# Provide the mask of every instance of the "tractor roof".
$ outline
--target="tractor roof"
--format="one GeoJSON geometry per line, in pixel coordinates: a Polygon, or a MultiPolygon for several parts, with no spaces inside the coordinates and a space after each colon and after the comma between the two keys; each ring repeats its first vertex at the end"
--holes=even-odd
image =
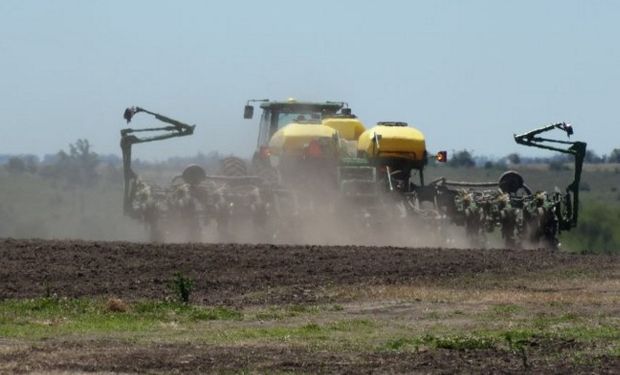
{"type": "Polygon", "coordinates": [[[322,112],[322,111],[334,113],[341,109],[345,104],[342,102],[332,102],[328,101],[324,102],[302,102],[294,100],[290,100],[286,101],[273,101],[265,102],[260,105],[261,108],[286,112],[294,112],[292,113],[301,112],[322,112]]]}

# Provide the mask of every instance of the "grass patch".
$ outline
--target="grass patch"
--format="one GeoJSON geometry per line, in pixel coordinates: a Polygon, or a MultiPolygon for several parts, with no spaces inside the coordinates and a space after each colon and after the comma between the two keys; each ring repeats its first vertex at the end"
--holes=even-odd
{"type": "Polygon", "coordinates": [[[293,327],[277,326],[260,328],[254,327],[235,329],[224,332],[220,335],[224,342],[251,341],[271,342],[273,341],[278,342],[301,341],[308,342],[308,340],[319,340],[323,341],[328,339],[328,335],[324,328],[314,323],[310,323],[301,326],[293,327]]]}
{"type": "Polygon", "coordinates": [[[364,319],[356,319],[352,320],[343,320],[331,323],[327,325],[327,328],[334,331],[351,332],[367,331],[375,328],[376,324],[370,320],[364,319]]]}
{"type": "Polygon", "coordinates": [[[352,320],[342,320],[324,323],[320,323],[312,322],[294,326],[285,326],[281,325],[266,327],[252,327],[233,329],[228,330],[220,335],[224,342],[255,341],[297,342],[308,345],[315,346],[319,343],[326,342],[331,345],[343,344],[345,346],[357,346],[358,344],[367,342],[369,337],[377,330],[377,325],[372,321],[364,319],[354,319],[352,320]]]}
{"type": "Polygon", "coordinates": [[[423,342],[432,346],[440,349],[463,350],[488,349],[493,347],[493,343],[489,338],[473,336],[456,336],[438,337],[429,335],[423,338],[423,342]]]}
{"type": "Polygon", "coordinates": [[[207,308],[174,302],[141,301],[127,305],[127,311],[110,311],[106,301],[92,299],[39,298],[35,299],[11,300],[0,302],[0,336],[22,338],[39,338],[51,336],[79,334],[142,332],[154,331],[161,327],[161,323],[188,323],[206,320],[240,320],[244,318],[241,312],[223,307],[207,308]]]}
{"type": "Polygon", "coordinates": [[[191,311],[189,314],[190,319],[196,321],[224,320],[242,320],[244,316],[241,312],[231,309],[223,307],[209,308],[200,308],[192,307],[191,311]]]}
{"type": "Polygon", "coordinates": [[[494,347],[495,340],[489,337],[470,335],[450,335],[446,336],[430,335],[426,335],[414,338],[400,338],[388,341],[383,345],[383,349],[394,350],[398,351],[408,348],[413,348],[416,350],[422,346],[437,349],[460,350],[476,350],[489,349],[494,347]]]}
{"type": "Polygon", "coordinates": [[[344,308],[340,305],[336,304],[332,305],[316,305],[290,304],[292,305],[280,306],[271,306],[267,308],[258,310],[252,317],[254,319],[263,321],[280,320],[306,315],[315,315],[326,312],[335,312],[342,311],[344,308]]]}
{"type": "Polygon", "coordinates": [[[507,316],[511,316],[520,312],[524,311],[525,310],[521,307],[517,305],[513,304],[497,304],[499,305],[492,306],[490,310],[494,315],[507,316]]]}
{"type": "Polygon", "coordinates": [[[620,331],[617,327],[609,325],[588,326],[579,324],[558,329],[542,330],[534,327],[530,328],[505,329],[481,331],[476,331],[472,333],[452,334],[428,334],[410,337],[401,337],[387,340],[378,346],[377,350],[402,351],[412,350],[416,351],[423,347],[435,349],[460,350],[483,350],[487,349],[508,350],[523,355],[526,348],[544,346],[548,343],[559,342],[572,343],[576,348],[584,344],[587,348],[594,342],[603,349],[602,353],[618,357],[620,353],[620,331]]]}
{"type": "Polygon", "coordinates": [[[449,350],[503,350],[526,356],[526,352],[550,344],[551,350],[568,345],[570,352],[576,353],[587,348],[595,348],[597,354],[611,354],[617,356],[620,339],[619,321],[611,313],[592,315],[587,312],[568,312],[563,309],[541,312],[538,304],[531,312],[528,305],[496,304],[477,312],[453,309],[441,314],[441,320],[430,322],[406,315],[396,317],[392,315],[361,314],[353,320],[350,314],[340,312],[340,307],[331,305],[293,305],[260,309],[237,310],[225,307],[202,307],[174,301],[157,301],[147,300],[131,302],[117,301],[124,308],[110,311],[109,300],[94,299],[39,298],[0,301],[0,337],[26,340],[53,339],[79,339],[83,337],[108,338],[147,343],[160,342],[195,342],[225,346],[294,344],[313,350],[409,351],[421,348],[449,350]],[[278,319],[267,321],[260,319],[264,313],[274,314],[278,319]],[[450,317],[461,316],[456,321],[450,317]]]}
{"type": "Polygon", "coordinates": [[[578,322],[581,318],[575,314],[571,313],[567,313],[558,315],[549,314],[545,313],[537,313],[532,320],[532,325],[536,328],[540,330],[545,330],[553,327],[553,326],[565,323],[574,323],[578,322]]]}
{"type": "Polygon", "coordinates": [[[419,347],[421,343],[421,340],[413,338],[397,338],[395,339],[389,340],[382,345],[381,349],[395,351],[399,351],[407,347],[414,347],[416,351],[419,347]]]}
{"type": "MultiPolygon", "coordinates": [[[[297,341],[301,344],[318,345],[327,341],[351,343],[368,341],[366,337],[373,334],[377,323],[367,319],[339,320],[323,322],[306,322],[294,325],[290,322],[280,322],[276,325],[264,326],[259,318],[263,312],[255,314],[225,307],[202,307],[175,301],[159,301],[145,300],[128,303],[118,300],[113,303],[124,305],[120,312],[109,308],[109,301],[101,299],[37,298],[38,299],[7,300],[0,303],[0,337],[33,340],[85,335],[89,336],[144,339],[148,342],[153,339],[196,340],[211,343],[229,345],[249,341],[276,342],[297,341]],[[210,320],[223,322],[210,324],[210,320]],[[243,323],[223,323],[243,321],[243,323]]],[[[341,307],[332,305],[314,306],[291,305],[278,309],[274,307],[270,310],[279,317],[295,317],[303,315],[314,315],[323,312],[339,311],[341,307]]]]}

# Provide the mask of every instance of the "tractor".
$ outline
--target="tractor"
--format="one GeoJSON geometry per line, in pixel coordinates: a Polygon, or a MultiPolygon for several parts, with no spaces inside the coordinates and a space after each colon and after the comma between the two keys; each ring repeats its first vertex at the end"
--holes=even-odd
{"type": "MultiPolygon", "coordinates": [[[[289,99],[285,101],[252,100],[248,101],[244,109],[244,119],[253,118],[254,108],[251,103],[259,102],[262,112],[259,123],[257,147],[252,159],[251,168],[254,174],[270,182],[274,189],[274,211],[279,217],[278,221],[284,224],[274,235],[281,241],[294,242],[316,241],[318,237],[326,241],[328,234],[334,234],[334,226],[344,226],[356,218],[343,218],[344,208],[340,185],[342,178],[340,171],[343,160],[357,156],[357,140],[366,129],[345,102],[306,102],[289,99]]],[[[339,236],[328,240],[340,242],[351,240],[339,236]]]]}
{"type": "Polygon", "coordinates": [[[424,170],[430,160],[447,162],[447,152],[441,151],[432,156],[427,152],[424,133],[402,121],[383,121],[367,129],[344,102],[270,101],[266,100],[248,100],[244,109],[244,119],[252,119],[254,112],[253,103],[259,102],[262,110],[259,124],[257,146],[250,163],[236,157],[223,158],[218,174],[208,176],[202,166],[190,165],[165,189],[147,183],[134,172],[131,165],[132,145],[191,135],[196,127],[138,107],[127,108],[124,115],[128,123],[136,113],[144,112],[167,124],[163,127],[120,130],[125,181],[124,213],[146,223],[153,241],[176,239],[198,241],[203,239],[204,228],[211,224],[216,228],[218,241],[286,242],[316,242],[318,238],[326,242],[414,245],[426,244],[425,237],[434,237],[433,243],[451,245],[450,227],[463,227],[472,245],[486,245],[488,233],[499,231],[506,247],[539,246],[554,248],[559,247],[558,234],[577,225],[581,171],[586,149],[586,143],[543,138],[540,134],[556,129],[563,131],[570,137],[574,129],[567,123],[552,124],[514,137],[517,143],[573,155],[575,162],[574,179],[564,192],[547,193],[530,189],[518,172],[504,172],[496,182],[458,182],[440,178],[430,182],[425,181],[424,170]],[[140,136],[144,132],[159,132],[152,136],[140,136]],[[328,233],[338,233],[338,238],[328,238],[328,233]],[[311,238],[304,237],[303,232],[310,232],[311,238]]]}
{"type": "MultiPolygon", "coordinates": [[[[268,175],[278,176],[281,187],[296,197],[295,213],[305,203],[316,210],[303,210],[300,216],[313,222],[327,215],[334,217],[354,241],[366,242],[374,237],[380,238],[405,237],[405,243],[416,243],[413,233],[407,238],[408,232],[425,233],[450,244],[446,228],[451,225],[463,226],[472,245],[485,246],[488,233],[499,230],[507,248],[531,245],[555,248],[559,247],[558,234],[577,225],[579,187],[586,143],[543,138],[540,134],[556,129],[563,131],[570,137],[573,133],[572,125],[564,123],[552,124],[514,137],[517,143],[572,155],[575,163],[573,180],[564,193],[558,191],[551,193],[531,190],[517,171],[507,171],[495,182],[463,182],[440,179],[425,184],[424,169],[432,157],[439,162],[447,162],[447,152],[441,151],[431,157],[427,151],[423,133],[404,122],[394,121],[380,122],[367,130],[344,102],[309,103],[291,100],[283,102],[259,101],[263,111],[259,126],[258,146],[252,162],[256,171],[271,171],[268,175]]],[[[251,118],[254,110],[249,100],[244,110],[244,118],[251,118]]]]}

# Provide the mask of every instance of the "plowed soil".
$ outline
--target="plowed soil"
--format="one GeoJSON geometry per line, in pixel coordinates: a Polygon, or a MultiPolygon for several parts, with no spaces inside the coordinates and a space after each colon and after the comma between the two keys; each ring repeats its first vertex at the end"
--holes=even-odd
{"type": "MultiPolygon", "coordinates": [[[[148,244],[116,242],[56,241],[0,239],[0,299],[44,297],[51,294],[64,297],[80,297],[115,296],[128,300],[165,298],[170,296],[169,282],[177,271],[195,280],[191,303],[206,305],[247,306],[334,302],[334,294],[325,293],[326,288],[424,284],[440,285],[454,280],[506,278],[540,272],[603,272],[617,270],[619,258],[611,256],[577,255],[540,250],[422,249],[397,248],[216,244],[148,244]]],[[[407,373],[416,372],[519,373],[527,369],[513,352],[494,349],[466,351],[438,350],[427,352],[311,352],[306,348],[282,345],[235,348],[177,343],[141,345],[95,340],[41,342],[34,345],[9,346],[5,351],[0,340],[0,368],[18,372],[102,372],[157,373],[233,372],[248,369],[259,372],[352,373],[407,373]]],[[[567,373],[585,372],[615,373],[620,365],[617,357],[602,356],[595,363],[565,364],[561,359],[561,353],[570,342],[532,344],[529,367],[536,372],[567,373]],[[549,356],[560,360],[548,361],[549,356]]],[[[346,302],[346,297],[339,296],[337,302],[346,302]]]]}
{"type": "Polygon", "coordinates": [[[371,285],[402,284],[427,281],[441,282],[468,275],[502,275],[507,277],[533,271],[576,267],[586,270],[601,270],[617,266],[617,258],[602,256],[582,256],[539,250],[410,249],[402,248],[258,245],[220,244],[154,244],[72,241],[9,240],[0,241],[0,298],[42,297],[51,293],[69,297],[112,295],[128,299],[149,298],[162,298],[168,289],[168,282],[177,271],[195,280],[194,303],[213,304],[243,305],[255,303],[274,304],[297,302],[326,302],[320,292],[326,286],[361,284],[371,285]]]}

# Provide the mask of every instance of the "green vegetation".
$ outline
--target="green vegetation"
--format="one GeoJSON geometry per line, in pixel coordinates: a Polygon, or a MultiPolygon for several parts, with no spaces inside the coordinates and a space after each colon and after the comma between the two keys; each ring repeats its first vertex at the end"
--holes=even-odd
{"type": "Polygon", "coordinates": [[[134,334],[142,332],[154,332],[166,324],[190,324],[201,321],[222,320],[241,320],[244,316],[236,310],[223,307],[206,308],[182,303],[147,301],[138,301],[130,305],[125,312],[111,311],[105,301],[96,299],[40,298],[39,299],[9,300],[0,303],[0,337],[34,339],[48,337],[71,335],[102,334],[134,334]]]}
{"type": "Polygon", "coordinates": [[[607,160],[609,163],[620,163],[620,148],[616,148],[615,150],[614,148],[608,157],[607,160]]]}
{"type": "Polygon", "coordinates": [[[193,281],[192,279],[181,274],[180,272],[176,272],[170,286],[171,289],[176,296],[179,301],[183,303],[188,303],[190,298],[191,293],[193,289],[193,281]]]}
{"type": "Polygon", "coordinates": [[[492,311],[494,315],[498,315],[507,317],[512,316],[524,310],[523,309],[522,307],[514,304],[499,304],[492,307],[492,311]]]}
{"type": "Polygon", "coordinates": [[[453,153],[448,159],[448,164],[453,167],[460,167],[471,168],[475,166],[475,162],[471,152],[467,150],[462,150],[453,153]]]}
{"type": "MultiPolygon", "coordinates": [[[[0,302],[0,337],[33,340],[46,338],[75,337],[79,336],[150,341],[174,337],[179,340],[194,340],[222,345],[232,345],[248,342],[291,342],[312,347],[373,350],[416,350],[421,347],[453,350],[514,349],[533,342],[570,341],[586,344],[594,341],[611,353],[617,352],[620,341],[620,323],[611,316],[603,314],[593,317],[584,312],[562,312],[552,307],[543,312],[533,313],[526,306],[507,305],[492,305],[488,311],[459,313],[458,320],[464,319],[469,323],[463,326],[443,317],[436,317],[437,324],[418,326],[407,322],[406,315],[395,320],[389,315],[362,315],[353,319],[348,313],[334,309],[332,305],[323,305],[305,309],[298,314],[267,324],[261,319],[260,310],[250,308],[239,310],[222,307],[204,307],[175,302],[157,301],[139,301],[128,303],[125,311],[112,311],[110,303],[100,299],[41,298],[0,302]],[[488,312],[495,314],[495,319],[489,319],[488,312]]],[[[283,317],[291,311],[291,306],[269,308],[283,317]]]]}
{"type": "Polygon", "coordinates": [[[261,321],[281,320],[306,315],[315,315],[326,312],[337,311],[342,311],[343,307],[337,304],[331,305],[311,305],[293,304],[295,305],[273,306],[261,309],[257,311],[253,314],[252,318],[261,321]]]}
{"type": "Polygon", "coordinates": [[[385,348],[391,350],[400,350],[409,347],[413,347],[417,350],[420,346],[424,346],[439,349],[462,350],[489,349],[494,346],[494,342],[490,338],[481,336],[459,335],[438,336],[428,334],[423,336],[411,339],[406,339],[402,338],[388,341],[385,344],[385,348]]]}
{"type": "Polygon", "coordinates": [[[620,208],[611,204],[605,204],[589,200],[583,203],[578,225],[575,229],[562,235],[563,246],[567,249],[584,253],[616,253],[620,252],[620,208]]]}
{"type": "Polygon", "coordinates": [[[570,327],[551,331],[529,328],[486,330],[475,331],[471,333],[449,334],[428,334],[412,337],[391,339],[384,342],[380,349],[397,351],[410,350],[416,351],[423,347],[437,349],[462,350],[476,350],[491,349],[504,350],[509,349],[518,351],[526,346],[537,345],[544,345],[548,343],[565,341],[584,344],[595,341],[608,343],[608,353],[614,355],[620,347],[618,343],[620,336],[620,330],[616,327],[609,326],[595,327],[578,326],[570,327]]]}

